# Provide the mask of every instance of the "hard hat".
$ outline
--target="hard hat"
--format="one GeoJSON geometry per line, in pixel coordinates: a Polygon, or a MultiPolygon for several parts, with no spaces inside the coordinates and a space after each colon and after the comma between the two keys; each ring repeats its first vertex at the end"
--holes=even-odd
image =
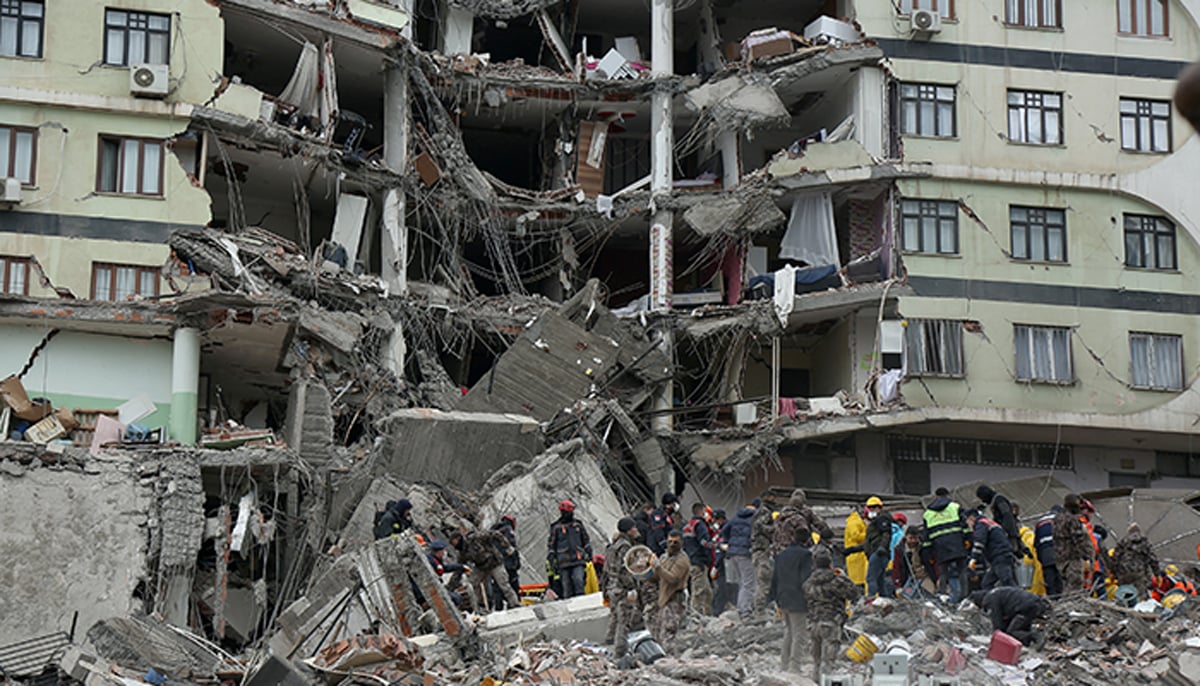
{"type": "Polygon", "coordinates": [[[510,514],[505,514],[500,517],[501,521],[507,521],[511,526],[515,528],[516,523],[516,519],[514,515],[510,514]]]}
{"type": "Polygon", "coordinates": [[[875,506],[882,507],[883,503],[879,497],[875,496],[872,496],[866,500],[866,507],[871,507],[875,506]]]}
{"type": "Polygon", "coordinates": [[[903,513],[897,513],[892,517],[895,521],[906,525],[908,522],[907,516],[903,513]]]}
{"type": "Polygon", "coordinates": [[[559,510],[563,512],[575,512],[575,504],[570,500],[562,500],[559,505],[559,510]]]}
{"type": "Polygon", "coordinates": [[[1171,564],[1166,566],[1164,570],[1167,576],[1176,576],[1179,572],[1179,567],[1173,564],[1171,564]]]}

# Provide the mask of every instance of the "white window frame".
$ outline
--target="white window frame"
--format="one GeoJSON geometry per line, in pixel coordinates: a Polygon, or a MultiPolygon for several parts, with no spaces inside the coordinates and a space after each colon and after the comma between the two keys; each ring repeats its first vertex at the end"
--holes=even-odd
{"type": "Polygon", "coordinates": [[[965,378],[965,363],[963,347],[963,324],[961,320],[938,319],[907,319],[904,338],[905,364],[905,376],[958,378],[965,378]]]}
{"type": "Polygon", "coordinates": [[[1122,97],[1119,101],[1119,110],[1122,150],[1132,152],[1157,153],[1170,153],[1172,149],[1172,106],[1170,101],[1141,98],[1122,97]]]}
{"type": "Polygon", "coordinates": [[[1143,332],[1130,332],[1130,387],[1143,390],[1180,391],[1184,388],[1184,378],[1182,336],[1175,334],[1167,334],[1143,332]],[[1138,358],[1141,354],[1145,356],[1140,365],[1138,358]],[[1141,342],[1141,351],[1137,350],[1141,342]]]}
{"type": "Polygon", "coordinates": [[[1066,385],[1075,383],[1072,355],[1071,329],[1066,327],[1014,324],[1015,374],[1018,381],[1066,385]],[[1065,360],[1056,351],[1054,342],[1057,337],[1065,342],[1065,360]],[[1038,366],[1049,366],[1049,375],[1039,375],[1038,366]],[[1065,367],[1065,375],[1061,373],[1063,364],[1065,367]]]}
{"type": "Polygon", "coordinates": [[[1009,142],[1033,145],[1063,145],[1065,140],[1063,113],[1064,93],[1056,92],[1016,89],[1008,89],[1007,94],[1008,138],[1009,142]],[[1047,135],[1048,127],[1053,133],[1053,138],[1047,135]],[[1048,104],[1047,100],[1057,101],[1057,104],[1048,104]]]}

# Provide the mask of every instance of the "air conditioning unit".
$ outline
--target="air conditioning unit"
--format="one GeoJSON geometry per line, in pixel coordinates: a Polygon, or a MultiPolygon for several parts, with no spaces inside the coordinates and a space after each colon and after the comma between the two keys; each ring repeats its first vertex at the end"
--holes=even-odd
{"type": "Polygon", "coordinates": [[[20,179],[8,177],[10,178],[0,178],[0,204],[14,205],[22,202],[22,187],[20,179]]]}
{"type": "Polygon", "coordinates": [[[167,64],[138,64],[130,66],[130,93],[135,96],[146,97],[165,97],[168,92],[168,84],[169,70],[167,64]]]}
{"type": "Polygon", "coordinates": [[[910,17],[911,29],[914,33],[926,35],[940,32],[942,25],[942,18],[938,12],[926,9],[914,9],[910,17]]]}

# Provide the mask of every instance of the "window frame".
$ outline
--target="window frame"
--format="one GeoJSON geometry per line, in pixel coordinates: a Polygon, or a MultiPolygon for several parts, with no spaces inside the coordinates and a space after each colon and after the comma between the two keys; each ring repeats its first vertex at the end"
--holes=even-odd
{"type": "Polygon", "coordinates": [[[897,91],[897,100],[899,115],[900,135],[917,136],[928,138],[957,138],[957,85],[951,85],[927,82],[900,82],[897,91]],[[933,132],[922,131],[920,112],[921,103],[933,103],[933,132]],[[940,131],[939,104],[948,103],[950,108],[950,133],[940,131]],[[907,103],[912,103],[916,110],[914,131],[907,130],[905,111],[907,103]],[[950,89],[952,97],[949,101],[939,98],[939,89],[950,89]],[[916,97],[905,96],[905,87],[916,87],[916,97]]]}
{"type": "Polygon", "coordinates": [[[911,254],[934,255],[960,255],[960,236],[959,207],[957,202],[944,200],[917,198],[902,198],[900,208],[900,246],[902,252],[911,254]],[[954,227],[954,244],[952,250],[943,250],[942,239],[941,222],[952,218],[954,227]],[[915,218],[918,224],[917,240],[918,248],[912,249],[907,247],[907,235],[905,224],[908,218],[915,218]],[[924,244],[925,233],[923,225],[926,220],[936,221],[935,236],[937,245],[930,250],[924,244]],[[944,215],[940,212],[948,206],[953,206],[953,216],[944,215]],[[906,205],[917,203],[916,213],[906,212],[906,205]]]}
{"type": "Polygon", "coordinates": [[[1013,260],[1049,264],[1067,264],[1069,260],[1067,221],[1065,209],[1016,205],[1010,205],[1010,255],[1013,260]],[[1061,228],[1061,237],[1062,255],[1061,259],[1053,259],[1050,255],[1050,237],[1052,228],[1061,228]],[[1034,244],[1033,227],[1041,227],[1042,245],[1042,259],[1032,258],[1034,244]],[[1018,225],[1024,226],[1025,246],[1024,244],[1025,255],[1018,255],[1015,230],[1018,225]],[[1054,224],[1049,221],[1052,214],[1061,217],[1061,222],[1054,224]],[[1025,212],[1025,219],[1019,220],[1014,216],[1017,211],[1025,212]],[[1035,215],[1040,215],[1041,222],[1034,221],[1035,215]]]}
{"type": "Polygon", "coordinates": [[[1119,36],[1146,38],[1170,38],[1170,3],[1166,0],[1118,0],[1116,4],[1117,14],[1117,32],[1119,36]],[[1161,5],[1163,14],[1163,33],[1139,32],[1137,19],[1142,15],[1150,24],[1151,9],[1154,4],[1161,5]],[[1127,32],[1121,29],[1125,5],[1130,9],[1130,28],[1127,32]]]}
{"type": "Polygon", "coordinates": [[[947,319],[918,318],[906,320],[904,343],[904,366],[905,376],[914,377],[948,378],[960,379],[966,376],[963,342],[963,324],[961,320],[947,319]],[[919,369],[913,366],[914,352],[910,337],[914,337],[922,343],[919,369]],[[934,359],[940,369],[926,368],[925,362],[930,358],[934,359]],[[953,367],[956,361],[958,369],[947,371],[947,367],[953,367]],[[949,352],[952,345],[954,352],[949,352]]]}
{"type": "Polygon", "coordinates": [[[1179,271],[1178,259],[1177,226],[1166,217],[1133,213],[1124,213],[1122,224],[1125,252],[1124,267],[1157,271],[1179,271]],[[1133,264],[1130,260],[1129,242],[1131,234],[1137,234],[1140,249],[1136,254],[1139,261],[1144,261],[1146,234],[1153,236],[1154,255],[1154,264],[1133,264]],[[1163,267],[1159,238],[1170,235],[1171,251],[1171,266],[1163,267]],[[1138,221],[1138,229],[1131,231],[1130,220],[1138,221]],[[1148,223],[1154,223],[1151,232],[1146,230],[1148,223]],[[1161,230],[1162,225],[1170,228],[1168,230],[1161,230]]]}
{"type": "Polygon", "coordinates": [[[955,0],[923,0],[933,6],[928,8],[916,7],[924,1],[922,0],[900,0],[898,7],[900,12],[900,16],[910,16],[915,10],[922,9],[928,9],[936,12],[945,20],[955,20],[955,0]],[[941,5],[944,3],[947,7],[947,11],[943,13],[941,5]]]}
{"type": "Polygon", "coordinates": [[[8,161],[0,160],[0,178],[16,178],[17,153],[16,138],[17,134],[22,133],[32,134],[31,147],[29,180],[21,182],[23,187],[29,188],[36,186],[39,136],[39,129],[34,127],[0,124],[0,130],[9,130],[9,150],[8,161]]]}
{"type": "Polygon", "coordinates": [[[1006,90],[1007,137],[1008,143],[1042,146],[1065,146],[1065,125],[1063,111],[1065,96],[1063,92],[1033,90],[1010,88],[1006,90]],[[1046,130],[1047,112],[1057,112],[1057,141],[1047,142],[1046,130]],[[1042,141],[1029,140],[1029,116],[1035,110],[1038,115],[1042,141]],[[1023,136],[1019,138],[1014,136],[1013,125],[1014,110],[1020,111],[1023,125],[1021,129],[1023,136]],[[1045,96],[1054,96],[1058,98],[1058,107],[1048,107],[1045,103],[1045,96]],[[1010,101],[1015,94],[1021,95],[1021,103],[1014,104],[1010,101]],[[1031,99],[1036,99],[1037,105],[1031,104],[1031,99]]]}
{"type": "Polygon", "coordinates": [[[95,192],[100,194],[156,198],[165,196],[164,181],[164,172],[167,141],[163,139],[123,136],[111,134],[98,134],[98,141],[95,192]],[[138,142],[137,191],[121,191],[126,151],[125,142],[133,141],[138,142]],[[145,192],[145,151],[148,144],[158,145],[158,158],[157,190],[153,192],[145,192]],[[105,142],[110,141],[117,143],[117,158],[115,164],[115,186],[113,190],[102,189],[104,166],[105,142]]]}
{"type": "Polygon", "coordinates": [[[0,57],[31,59],[42,59],[44,55],[45,41],[45,14],[46,10],[44,0],[0,0],[0,22],[6,17],[14,17],[17,22],[17,40],[15,52],[10,54],[0,52],[0,57]],[[37,49],[36,54],[23,54],[22,47],[25,41],[26,34],[24,29],[28,23],[37,23],[37,49]],[[35,17],[24,14],[25,4],[34,5],[40,8],[40,14],[35,17]]]}
{"type": "Polygon", "coordinates": [[[1073,385],[1076,381],[1073,363],[1073,344],[1070,327],[1030,324],[1013,324],[1014,352],[1014,376],[1020,383],[1034,383],[1054,385],[1073,385]],[[1055,372],[1058,366],[1054,357],[1054,336],[1061,331],[1065,336],[1067,348],[1066,353],[1067,378],[1043,378],[1037,376],[1036,351],[1035,346],[1039,338],[1038,332],[1044,332],[1044,340],[1048,341],[1051,373],[1055,372]],[[1021,376],[1020,356],[1022,348],[1025,348],[1028,359],[1029,377],[1021,376]],[[1028,331],[1028,335],[1024,337],[1020,335],[1022,330],[1028,331]]]}
{"type": "Polygon", "coordinates": [[[1036,19],[1033,24],[1026,21],[1025,13],[1027,0],[1005,0],[1005,25],[1014,28],[1047,29],[1062,29],[1062,0],[1035,0],[1038,6],[1036,19]],[[1052,6],[1056,23],[1052,24],[1043,23],[1047,6],[1052,6]]]}
{"type": "Polygon", "coordinates": [[[1139,331],[1129,331],[1130,357],[1130,387],[1140,390],[1179,392],[1183,390],[1186,384],[1184,365],[1183,336],[1179,334],[1162,333],[1139,331]],[[1175,364],[1179,372],[1178,378],[1170,381],[1175,385],[1155,385],[1154,370],[1155,353],[1160,342],[1171,341],[1172,353],[1177,353],[1178,357],[1175,364]],[[1149,356],[1146,367],[1150,377],[1145,384],[1138,383],[1135,377],[1134,342],[1134,337],[1143,337],[1147,339],[1149,356]]]}
{"type": "Polygon", "coordinates": [[[170,14],[106,7],[103,26],[103,44],[102,63],[108,66],[128,67],[138,64],[169,64],[171,57],[171,46],[172,18],[170,14]],[[150,42],[149,38],[152,34],[160,34],[165,36],[165,62],[149,62],[150,42]],[[143,60],[131,60],[130,51],[130,32],[145,32],[143,60]],[[119,30],[122,34],[122,62],[109,62],[110,32],[119,30]],[[154,29],[149,26],[151,17],[167,19],[167,29],[154,29]],[[115,12],[126,14],[124,25],[113,23],[109,15],[115,12]],[[129,24],[132,17],[144,18],[145,25],[131,28],[129,24]]]}
{"type": "Polygon", "coordinates": [[[1173,149],[1173,110],[1171,101],[1148,98],[1128,97],[1121,96],[1119,100],[1118,112],[1121,135],[1121,151],[1154,154],[1170,154],[1173,149]],[[1154,149],[1155,129],[1155,122],[1166,122],[1166,148],[1162,150],[1154,149]],[[1129,147],[1125,138],[1125,123],[1127,119],[1132,119],[1134,128],[1135,147],[1129,147]],[[1149,120],[1150,147],[1146,148],[1141,147],[1142,131],[1141,122],[1144,118],[1149,120]],[[1165,116],[1156,115],[1153,111],[1155,105],[1166,105],[1167,111],[1165,116]],[[1133,104],[1135,112],[1126,114],[1122,107],[1127,103],[1133,104]]]}
{"type": "Polygon", "coordinates": [[[31,269],[31,258],[0,254],[0,294],[19,295],[28,295],[31,269]],[[14,266],[18,266],[22,267],[24,271],[24,275],[21,293],[16,293],[8,289],[11,275],[11,271],[14,266]]]}
{"type": "Polygon", "coordinates": [[[160,295],[161,283],[161,268],[143,265],[107,262],[92,262],[90,291],[91,299],[108,302],[125,302],[125,300],[116,300],[117,270],[122,269],[135,269],[134,291],[131,295],[146,297],[155,297],[160,295]],[[103,268],[111,271],[108,296],[104,298],[97,298],[97,290],[98,274],[103,268]],[[151,274],[153,278],[154,292],[149,294],[141,292],[141,281],[144,274],[151,274]]]}

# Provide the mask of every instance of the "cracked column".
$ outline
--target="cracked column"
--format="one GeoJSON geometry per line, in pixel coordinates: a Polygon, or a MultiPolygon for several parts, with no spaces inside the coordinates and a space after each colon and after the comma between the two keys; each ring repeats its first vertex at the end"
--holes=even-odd
{"type": "MultiPolygon", "coordinates": [[[[673,75],[673,0],[653,0],[651,20],[652,64],[652,75],[656,82],[652,100],[651,121],[652,146],[651,151],[652,177],[651,181],[652,211],[650,234],[650,305],[652,310],[665,310],[671,307],[673,283],[673,211],[659,207],[660,203],[670,198],[673,182],[673,118],[670,79],[673,75]]],[[[671,408],[673,401],[673,382],[667,381],[655,401],[655,410],[666,410],[671,408]]],[[[654,416],[653,427],[656,433],[669,432],[673,426],[673,418],[668,412],[654,416]]],[[[670,330],[661,331],[660,345],[668,358],[673,359],[673,342],[670,330]]]]}
{"type": "Polygon", "coordinates": [[[184,445],[195,445],[197,438],[197,421],[200,354],[200,339],[199,330],[192,328],[179,328],[174,332],[171,388],[172,392],[169,420],[170,437],[184,445]]]}
{"type": "MultiPolygon", "coordinates": [[[[403,187],[388,188],[384,194],[382,213],[381,260],[381,275],[392,294],[404,294],[407,290],[407,256],[406,199],[403,187]]],[[[397,174],[405,174],[407,167],[407,147],[409,132],[408,72],[403,62],[390,68],[385,72],[384,95],[384,159],[388,167],[397,174]]]]}

